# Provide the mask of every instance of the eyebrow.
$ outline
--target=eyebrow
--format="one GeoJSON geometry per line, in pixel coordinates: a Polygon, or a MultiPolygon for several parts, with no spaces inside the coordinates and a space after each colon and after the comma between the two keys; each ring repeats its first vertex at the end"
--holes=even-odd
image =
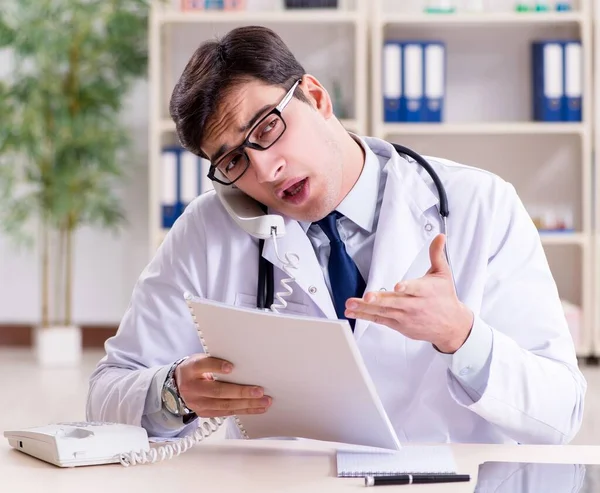
{"type": "MultiPolygon", "coordinates": [[[[239,133],[244,133],[254,125],[263,115],[268,109],[272,108],[273,104],[266,104],[256,112],[252,118],[247,122],[238,128],[239,133]]],[[[217,160],[232,147],[224,143],[211,158],[211,162],[213,163],[217,160]]]]}

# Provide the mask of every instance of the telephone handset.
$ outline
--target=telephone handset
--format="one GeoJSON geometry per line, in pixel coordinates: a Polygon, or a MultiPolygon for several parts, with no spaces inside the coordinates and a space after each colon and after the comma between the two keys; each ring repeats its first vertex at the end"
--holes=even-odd
{"type": "Polygon", "coordinates": [[[214,188],[221,202],[229,214],[241,228],[254,237],[261,239],[267,239],[273,237],[274,232],[276,239],[285,235],[285,227],[283,217],[276,214],[267,214],[261,209],[260,204],[239,189],[232,185],[226,186],[217,182],[213,182],[214,188]]]}
{"type": "Polygon", "coordinates": [[[277,239],[285,235],[285,226],[283,217],[277,214],[266,214],[261,208],[260,204],[236,187],[232,185],[226,186],[215,181],[213,186],[217,195],[225,209],[238,225],[249,234],[261,240],[273,239],[275,250],[277,257],[282,264],[283,269],[289,277],[281,280],[281,284],[285,291],[276,293],[275,297],[280,303],[273,303],[270,307],[271,311],[278,312],[278,309],[283,309],[288,305],[284,298],[291,295],[293,291],[289,284],[296,280],[290,269],[298,269],[299,256],[293,253],[286,253],[284,259],[279,255],[277,239]]]}

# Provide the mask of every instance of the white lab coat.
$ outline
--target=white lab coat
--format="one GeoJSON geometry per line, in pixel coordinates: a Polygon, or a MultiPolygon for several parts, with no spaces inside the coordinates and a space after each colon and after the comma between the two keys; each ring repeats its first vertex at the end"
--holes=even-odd
{"type": "MultiPolygon", "coordinates": [[[[411,340],[388,327],[358,320],[353,334],[393,426],[402,442],[566,443],[572,439],[581,425],[586,383],[578,369],[574,346],[537,231],[511,185],[493,174],[440,159],[428,158],[445,186],[449,198],[448,247],[460,299],[474,311],[476,324],[488,324],[494,335],[488,383],[480,398],[472,399],[451,372],[447,360],[427,342],[411,340]]],[[[106,355],[91,377],[87,419],[124,422],[139,425],[152,377],[161,367],[202,349],[183,296],[184,291],[234,305],[255,306],[258,264],[258,241],[241,230],[230,218],[214,193],[205,193],[185,211],[139,279],[117,335],[106,342],[106,355]]],[[[429,243],[441,230],[436,189],[428,174],[418,165],[397,155],[388,143],[369,137],[364,139],[376,154],[390,156],[388,174],[366,290],[392,289],[399,280],[421,277],[429,267],[429,243]]],[[[288,308],[289,312],[332,318],[337,317],[312,245],[298,222],[285,217],[286,236],[279,240],[279,252],[294,252],[301,258],[288,308]]],[[[265,242],[264,256],[280,268],[271,240],[265,242]]],[[[276,292],[285,273],[276,267],[276,292]]],[[[307,348],[319,341],[306,341],[307,348]]]]}

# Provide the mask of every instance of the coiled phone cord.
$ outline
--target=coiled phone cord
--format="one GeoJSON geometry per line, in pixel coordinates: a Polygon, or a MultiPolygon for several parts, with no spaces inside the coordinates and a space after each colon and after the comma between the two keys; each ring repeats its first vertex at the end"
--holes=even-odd
{"type": "Polygon", "coordinates": [[[173,443],[167,444],[137,452],[133,451],[121,454],[119,458],[120,462],[123,466],[127,467],[139,464],[147,464],[175,457],[185,452],[196,444],[207,438],[219,429],[219,428],[226,420],[217,417],[204,420],[192,434],[180,439],[173,443]]]}
{"type": "Polygon", "coordinates": [[[299,256],[294,253],[286,253],[284,261],[279,254],[276,236],[276,228],[272,228],[271,232],[277,258],[283,265],[283,270],[289,277],[281,280],[281,285],[287,291],[279,291],[275,296],[279,302],[279,304],[273,303],[270,308],[274,312],[279,313],[278,309],[284,309],[287,307],[287,303],[283,298],[291,295],[293,291],[292,287],[289,284],[296,281],[296,280],[290,269],[298,269],[299,256]]]}

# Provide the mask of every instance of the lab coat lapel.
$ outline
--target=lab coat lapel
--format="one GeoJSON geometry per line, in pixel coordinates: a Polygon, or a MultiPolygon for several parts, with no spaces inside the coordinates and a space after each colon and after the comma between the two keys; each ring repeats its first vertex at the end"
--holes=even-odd
{"type": "MultiPolygon", "coordinates": [[[[295,262],[299,268],[289,270],[295,278],[296,283],[317,305],[328,318],[337,318],[336,312],[323,276],[321,268],[310,240],[298,222],[284,216],[286,234],[277,240],[277,250],[281,259],[285,260],[288,253],[293,261],[297,260],[290,254],[296,254],[300,258],[295,262]]],[[[284,264],[278,259],[273,239],[267,239],[264,245],[263,256],[275,266],[284,272],[284,264]]],[[[286,290],[276,280],[275,293],[286,290]]],[[[294,283],[290,283],[290,288],[295,289],[294,283]]],[[[284,275],[284,277],[292,277],[284,275]]]]}
{"type": "MultiPolygon", "coordinates": [[[[430,236],[425,229],[430,219],[423,213],[438,203],[438,199],[416,170],[419,165],[408,161],[397,155],[391,158],[387,165],[388,174],[378,222],[369,277],[367,282],[366,291],[393,290],[396,283],[402,280],[416,257],[422,250],[430,236]]],[[[360,339],[371,322],[358,319],[355,326],[355,337],[360,339]]]]}

